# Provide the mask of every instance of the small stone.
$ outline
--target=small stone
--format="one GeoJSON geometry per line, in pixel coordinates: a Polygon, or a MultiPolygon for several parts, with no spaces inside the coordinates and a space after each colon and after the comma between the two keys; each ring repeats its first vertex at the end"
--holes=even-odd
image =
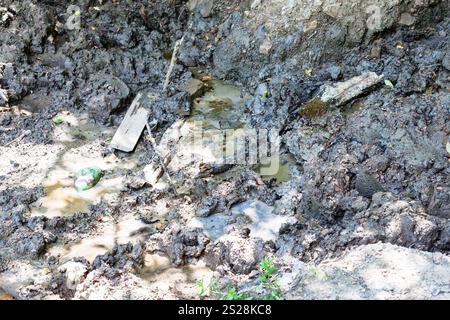
{"type": "Polygon", "coordinates": [[[67,288],[71,289],[75,289],[77,285],[81,283],[83,280],[88,270],[87,271],[87,266],[84,264],[79,262],[69,261],[63,265],[58,268],[58,269],[61,273],[65,273],[66,283],[67,288]]]}
{"type": "Polygon", "coordinates": [[[370,58],[377,59],[379,59],[381,56],[381,47],[377,45],[374,45],[371,50],[370,53],[370,58]]]}
{"type": "Polygon", "coordinates": [[[187,92],[190,98],[194,99],[202,94],[204,87],[204,86],[203,82],[197,79],[193,78],[190,78],[177,87],[178,90],[182,91],[187,92]]]}
{"type": "Polygon", "coordinates": [[[333,80],[338,80],[341,74],[341,68],[338,66],[330,66],[332,67],[328,68],[328,71],[330,75],[333,80]]]}
{"type": "Polygon", "coordinates": [[[384,189],[377,179],[376,179],[365,171],[359,171],[356,177],[355,186],[355,187],[359,194],[364,197],[368,198],[372,198],[373,195],[379,192],[384,192],[385,190],[384,189]]]}
{"type": "Polygon", "coordinates": [[[448,219],[450,218],[450,187],[442,185],[437,185],[433,188],[433,192],[428,208],[428,214],[448,219]]]}
{"type": "Polygon", "coordinates": [[[248,228],[242,228],[239,233],[240,233],[241,237],[246,238],[248,238],[251,232],[252,231],[248,228]]]}
{"type": "Polygon", "coordinates": [[[449,71],[450,71],[450,52],[447,52],[447,53],[444,57],[442,61],[442,63],[443,67],[449,71]]]}
{"type": "Polygon", "coordinates": [[[190,0],[188,4],[190,10],[194,12],[194,10],[199,12],[203,18],[206,18],[210,16],[213,8],[213,0],[190,0]]]}
{"type": "Polygon", "coordinates": [[[400,24],[410,26],[414,24],[415,22],[415,17],[408,13],[402,13],[399,22],[400,24]]]}
{"type": "Polygon", "coordinates": [[[217,208],[218,206],[218,201],[214,199],[208,198],[198,210],[197,209],[196,215],[200,217],[207,217],[213,214],[217,208]]]}

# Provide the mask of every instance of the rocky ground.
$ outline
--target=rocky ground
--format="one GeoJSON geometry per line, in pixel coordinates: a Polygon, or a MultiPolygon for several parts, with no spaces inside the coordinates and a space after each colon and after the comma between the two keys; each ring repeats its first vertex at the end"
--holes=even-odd
{"type": "Polygon", "coordinates": [[[199,299],[198,281],[218,283],[218,291],[231,287],[258,295],[259,262],[270,256],[276,265],[283,299],[420,299],[449,298],[450,204],[450,97],[449,4],[447,0],[344,1],[263,1],[162,0],[158,1],[84,0],[73,1],[74,7],[54,1],[0,1],[0,299],[199,299]],[[270,128],[281,135],[281,169],[277,175],[264,176],[256,165],[220,165],[191,158],[186,144],[194,122],[200,119],[213,129],[270,128]],[[168,174],[164,174],[150,140],[143,135],[131,154],[110,149],[109,142],[137,93],[145,92],[159,152],[168,155],[168,174]],[[345,81],[370,71],[383,76],[382,81],[341,105],[310,104],[325,86],[345,81]],[[93,164],[105,172],[96,187],[81,193],[73,189],[78,170],[93,164]],[[184,37],[168,90],[161,92],[175,42],[184,37]]]}

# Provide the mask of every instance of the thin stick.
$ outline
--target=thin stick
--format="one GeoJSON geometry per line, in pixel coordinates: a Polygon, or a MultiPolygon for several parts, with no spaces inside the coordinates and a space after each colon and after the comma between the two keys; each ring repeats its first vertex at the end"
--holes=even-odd
{"type": "Polygon", "coordinates": [[[16,142],[19,142],[26,136],[30,133],[29,131],[25,131],[25,132],[20,135],[20,136],[4,145],[4,147],[7,147],[11,145],[16,142]]]}
{"type": "Polygon", "coordinates": [[[172,73],[177,60],[177,58],[178,52],[181,46],[184,39],[184,35],[180,40],[176,41],[173,51],[171,60],[170,65],[166,74],[165,80],[163,88],[163,92],[166,92],[168,86],[170,81],[170,77],[172,73]]]}
{"type": "Polygon", "coordinates": [[[173,182],[170,176],[167,168],[164,162],[164,159],[159,152],[156,147],[156,142],[152,134],[152,132],[149,124],[147,121],[146,126],[148,133],[149,139],[151,143],[152,147],[157,155],[159,159],[160,164],[164,172],[167,176],[169,183],[175,194],[176,195],[178,195],[177,191],[173,182]]]}

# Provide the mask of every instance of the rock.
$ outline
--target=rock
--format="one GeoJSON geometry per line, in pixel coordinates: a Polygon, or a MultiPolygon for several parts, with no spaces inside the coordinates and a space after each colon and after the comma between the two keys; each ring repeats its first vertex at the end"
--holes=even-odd
{"type": "Polygon", "coordinates": [[[119,78],[105,74],[93,74],[89,80],[92,85],[92,88],[86,88],[85,92],[81,92],[81,94],[94,119],[102,123],[106,124],[110,115],[122,110],[130,94],[130,90],[126,84],[119,78]]]}
{"type": "Polygon", "coordinates": [[[332,79],[336,81],[337,80],[338,80],[341,74],[341,68],[338,66],[332,66],[328,68],[328,71],[332,79]]]}
{"type": "Polygon", "coordinates": [[[414,17],[410,14],[406,12],[404,13],[402,13],[400,17],[399,23],[403,25],[410,26],[414,24],[415,22],[415,17],[414,17]]]}
{"type": "Polygon", "coordinates": [[[176,106],[177,106],[174,113],[178,115],[185,116],[189,116],[191,113],[191,102],[190,102],[188,94],[184,92],[183,92],[174,96],[169,99],[169,103],[171,103],[176,106]]]}
{"type": "Polygon", "coordinates": [[[357,174],[355,182],[355,187],[359,194],[367,198],[372,198],[373,195],[378,192],[383,192],[384,190],[381,184],[372,176],[366,172],[365,171],[361,171],[357,173],[357,174]]]}
{"type": "Polygon", "coordinates": [[[79,284],[83,281],[88,271],[88,267],[84,264],[80,262],[70,261],[64,264],[58,268],[58,271],[65,274],[66,284],[67,288],[74,290],[77,286],[79,284]]]}
{"type": "Polygon", "coordinates": [[[447,69],[447,71],[450,71],[450,51],[448,51],[446,55],[444,57],[442,61],[442,64],[445,69],[447,69]]]}
{"type": "Polygon", "coordinates": [[[8,101],[8,98],[7,91],[3,89],[0,86],[0,106],[1,106],[5,105],[8,101]]]}
{"type": "Polygon", "coordinates": [[[320,90],[321,92],[320,97],[321,101],[330,106],[338,107],[355,98],[359,96],[381,81],[385,77],[382,75],[378,76],[375,72],[368,72],[358,76],[350,79],[346,81],[330,85],[326,85],[322,86],[320,90]]]}
{"type": "Polygon", "coordinates": [[[51,98],[45,93],[39,92],[41,93],[35,93],[25,96],[20,103],[20,108],[27,111],[34,113],[37,113],[48,107],[52,102],[51,98]]]}
{"type": "Polygon", "coordinates": [[[447,251],[450,250],[450,222],[445,222],[447,223],[443,226],[439,236],[438,242],[437,240],[436,245],[439,249],[447,251]]]}
{"type": "Polygon", "coordinates": [[[142,267],[144,259],[144,245],[139,241],[134,244],[130,243],[117,245],[110,251],[102,255],[96,257],[92,264],[93,269],[98,269],[105,265],[114,268],[120,269],[133,270],[137,268],[142,267]]]}
{"type": "Polygon", "coordinates": [[[42,233],[32,231],[26,227],[22,227],[17,230],[12,236],[8,238],[9,246],[14,249],[16,254],[32,258],[36,258],[40,256],[44,251],[46,246],[45,239],[42,233]]]}
{"type": "Polygon", "coordinates": [[[332,107],[339,107],[363,94],[376,85],[383,79],[383,75],[379,76],[373,72],[368,72],[345,81],[332,84],[326,84],[320,87],[319,94],[301,106],[300,115],[309,118],[315,118],[323,115],[332,107]]]}
{"type": "Polygon", "coordinates": [[[218,202],[217,200],[210,197],[208,197],[202,203],[198,210],[197,209],[196,215],[199,217],[207,217],[214,213],[218,206],[218,202]]]}
{"type": "Polygon", "coordinates": [[[177,87],[178,90],[182,91],[187,92],[190,98],[194,99],[202,94],[204,87],[204,86],[203,82],[197,79],[193,78],[189,78],[177,87]]]}
{"type": "Polygon", "coordinates": [[[46,66],[70,70],[72,69],[72,63],[70,59],[64,55],[62,54],[54,54],[46,53],[38,56],[36,58],[39,62],[46,66]]]}
{"type": "Polygon", "coordinates": [[[157,240],[159,249],[167,254],[173,263],[177,265],[184,265],[192,258],[199,258],[204,251],[209,240],[205,236],[200,228],[195,228],[175,226],[170,229],[167,229],[157,240]]]}
{"type": "Polygon", "coordinates": [[[315,265],[298,262],[294,267],[292,272],[284,274],[280,280],[280,286],[286,299],[377,299],[383,300],[388,299],[450,299],[449,289],[450,275],[448,271],[450,267],[450,258],[440,253],[423,252],[418,250],[405,248],[389,244],[374,244],[356,247],[351,249],[341,257],[315,265]]]}
{"type": "Polygon", "coordinates": [[[259,238],[265,241],[274,241],[278,238],[281,227],[286,224],[295,222],[292,217],[280,216],[273,213],[274,208],[258,200],[249,200],[233,206],[231,209],[233,215],[237,217],[240,215],[244,215],[249,222],[248,227],[251,237],[259,238]]]}
{"type": "Polygon", "coordinates": [[[213,0],[190,0],[188,4],[190,10],[193,11],[195,10],[201,14],[201,16],[205,18],[210,16],[211,12],[213,8],[213,4],[214,4],[213,0]]]}
{"type": "Polygon", "coordinates": [[[252,271],[258,269],[258,264],[264,255],[264,243],[261,239],[249,238],[246,235],[242,236],[239,232],[235,232],[226,235],[214,242],[209,244],[208,245],[205,252],[205,261],[207,266],[214,270],[223,264],[234,272],[240,274],[248,274],[252,271]]]}
{"type": "Polygon", "coordinates": [[[428,214],[435,216],[442,217],[440,218],[450,219],[450,187],[438,184],[433,188],[433,194],[430,201],[428,208],[428,214]]]}
{"type": "Polygon", "coordinates": [[[371,49],[370,54],[369,53],[370,58],[379,59],[381,56],[382,49],[380,43],[375,41],[371,49]]]}

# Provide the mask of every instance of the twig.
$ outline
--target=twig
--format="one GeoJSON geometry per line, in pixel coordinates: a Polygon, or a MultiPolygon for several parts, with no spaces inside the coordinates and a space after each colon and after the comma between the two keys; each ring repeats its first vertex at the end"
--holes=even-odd
{"type": "Polygon", "coordinates": [[[159,159],[160,164],[164,172],[167,176],[169,183],[175,194],[176,195],[178,195],[177,191],[173,182],[170,176],[167,168],[164,162],[164,159],[159,152],[156,147],[156,142],[153,136],[150,125],[149,124],[147,120],[146,126],[148,133],[149,139],[152,146],[159,159]]]}
{"type": "Polygon", "coordinates": [[[176,41],[173,51],[171,61],[168,70],[166,74],[165,80],[163,88],[163,92],[166,92],[168,86],[170,81],[170,77],[172,73],[177,60],[177,58],[178,52],[181,46],[184,39],[184,35],[180,40],[176,41]]]}
{"type": "Polygon", "coordinates": [[[19,142],[20,141],[31,132],[29,131],[25,131],[25,132],[20,135],[20,136],[4,145],[4,147],[7,147],[16,142],[19,142]]]}

